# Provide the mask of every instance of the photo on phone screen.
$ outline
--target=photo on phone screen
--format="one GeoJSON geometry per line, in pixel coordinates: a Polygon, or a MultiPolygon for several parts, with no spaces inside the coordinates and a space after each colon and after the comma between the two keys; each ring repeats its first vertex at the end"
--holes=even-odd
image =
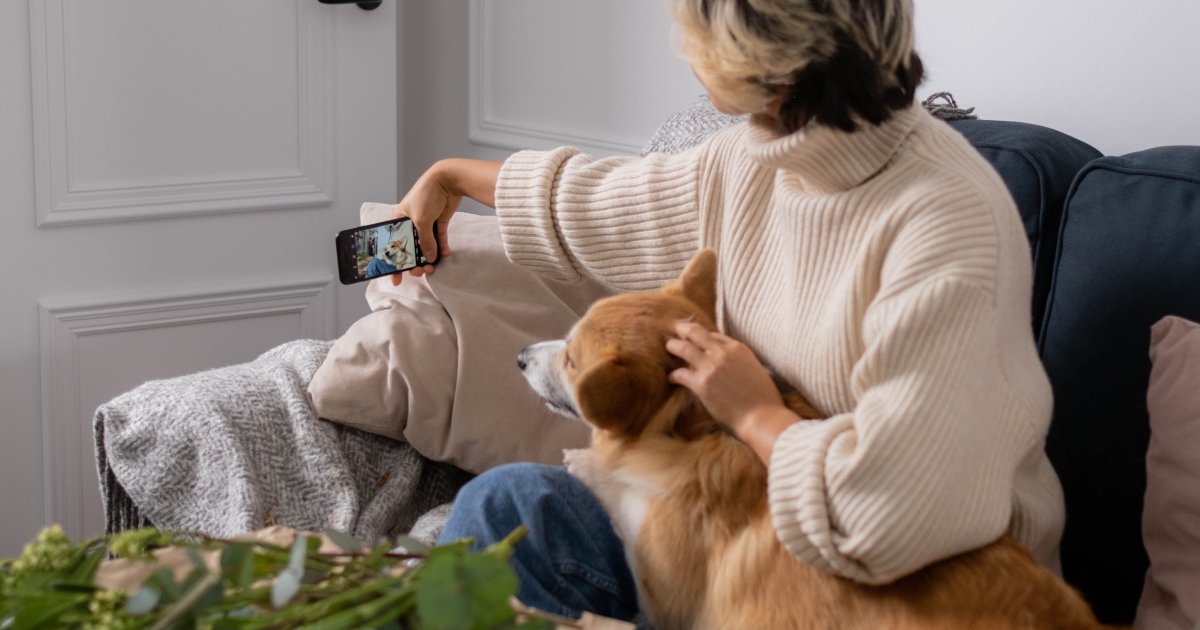
{"type": "MultiPolygon", "coordinates": [[[[415,227],[411,220],[403,218],[345,230],[339,233],[336,240],[340,278],[343,284],[350,284],[408,270],[429,263],[421,251],[415,227]]],[[[434,229],[436,239],[436,223],[434,229]]]]}

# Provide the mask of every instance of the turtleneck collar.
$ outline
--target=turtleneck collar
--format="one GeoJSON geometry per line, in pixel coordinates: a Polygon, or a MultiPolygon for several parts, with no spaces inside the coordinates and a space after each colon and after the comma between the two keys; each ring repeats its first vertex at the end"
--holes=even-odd
{"type": "Polygon", "coordinates": [[[879,126],[860,124],[857,130],[849,133],[835,128],[812,124],[787,136],[779,136],[774,129],[756,120],[750,120],[747,149],[751,158],[767,166],[789,171],[797,177],[805,190],[822,193],[842,192],[854,188],[878,173],[889,161],[916,124],[923,109],[916,105],[893,113],[892,117],[879,126]]]}

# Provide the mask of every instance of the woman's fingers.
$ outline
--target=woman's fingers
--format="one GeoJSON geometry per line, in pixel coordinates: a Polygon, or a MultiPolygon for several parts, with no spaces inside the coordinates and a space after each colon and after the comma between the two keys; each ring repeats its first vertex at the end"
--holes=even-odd
{"type": "Polygon", "coordinates": [[[697,345],[686,339],[673,338],[666,341],[666,348],[668,352],[683,359],[690,367],[695,367],[703,361],[704,357],[704,350],[697,345]]]}
{"type": "Polygon", "coordinates": [[[426,258],[431,262],[435,262],[450,253],[448,232],[450,219],[457,210],[463,197],[451,194],[439,187],[431,197],[437,200],[430,199],[414,212],[413,220],[418,233],[418,237],[421,248],[426,258]],[[433,237],[435,224],[437,228],[437,238],[433,237]]]}
{"type": "Polygon", "coordinates": [[[706,352],[716,350],[726,346],[733,340],[718,332],[709,330],[699,323],[688,321],[679,321],[675,327],[675,332],[678,338],[691,342],[706,352]]]}
{"type": "Polygon", "coordinates": [[[449,236],[449,231],[450,217],[445,215],[436,222],[437,226],[439,242],[439,258],[452,255],[449,236]]]}
{"type": "Polygon", "coordinates": [[[673,384],[682,386],[690,390],[694,391],[699,388],[700,384],[696,372],[687,368],[679,368],[672,371],[668,374],[668,381],[673,384]]]}
{"type": "Polygon", "coordinates": [[[419,222],[414,219],[414,223],[417,229],[419,242],[421,250],[426,259],[432,262],[436,261],[440,258],[440,254],[438,244],[433,235],[433,227],[434,222],[430,220],[419,222]]]}
{"type": "MultiPolygon", "coordinates": [[[[410,219],[416,231],[419,246],[424,256],[431,264],[450,254],[448,231],[451,218],[461,204],[462,197],[448,191],[431,173],[432,169],[415,183],[413,187],[395,207],[393,214],[394,218],[406,217],[410,219]]],[[[431,267],[426,266],[425,273],[431,272],[431,267]]],[[[417,272],[412,275],[419,276],[424,274],[417,272]]]]}
{"type": "Polygon", "coordinates": [[[681,321],[676,323],[674,331],[678,338],[688,341],[702,347],[708,338],[709,332],[702,326],[694,322],[688,321],[681,321]]]}

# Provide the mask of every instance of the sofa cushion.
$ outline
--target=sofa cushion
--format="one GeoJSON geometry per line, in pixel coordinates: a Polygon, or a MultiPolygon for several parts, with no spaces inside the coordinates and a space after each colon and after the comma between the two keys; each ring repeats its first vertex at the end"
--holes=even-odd
{"type": "Polygon", "coordinates": [[[1086,143],[1053,129],[1026,123],[988,120],[957,120],[948,123],[959,132],[992,164],[1005,182],[1019,210],[1033,255],[1034,285],[1032,312],[1034,330],[1039,332],[1053,266],[1054,252],[1063,202],[1076,173],[1091,160],[1101,157],[1101,153],[1086,143]]]}
{"type": "Polygon", "coordinates": [[[1126,623],[1133,619],[1148,563],[1141,535],[1141,518],[1146,481],[1145,456],[1149,436],[1146,395],[1150,365],[1147,352],[1150,326],[1167,314],[1200,320],[1200,260],[1196,243],[1200,241],[1200,147],[1167,147],[1092,161],[1078,174],[1065,202],[1051,284],[1038,347],[1054,389],[1055,409],[1046,449],[1061,478],[1066,498],[1067,521],[1062,544],[1064,577],[1083,592],[1102,620],[1126,623]]]}
{"type": "MultiPolygon", "coordinates": [[[[434,274],[407,278],[397,287],[387,277],[370,281],[365,296],[373,312],[355,323],[335,342],[308,387],[311,402],[321,417],[365,431],[407,441],[426,458],[449,463],[473,473],[515,461],[561,464],[562,450],[587,445],[589,428],[552,413],[526,383],[515,362],[519,350],[532,343],[563,336],[593,301],[609,292],[589,278],[569,283],[548,280],[506,259],[496,218],[459,212],[450,224],[455,254],[440,262],[434,274]]],[[[362,225],[386,220],[395,208],[391,204],[365,203],[359,213],[362,225]]]]}
{"type": "Polygon", "coordinates": [[[1200,621],[1200,324],[1170,315],[1156,323],[1151,330],[1150,358],[1152,365],[1147,393],[1147,403],[1151,433],[1146,462],[1147,486],[1142,521],[1144,543],[1151,561],[1136,616],[1136,628],[1194,630],[1200,621]]]}

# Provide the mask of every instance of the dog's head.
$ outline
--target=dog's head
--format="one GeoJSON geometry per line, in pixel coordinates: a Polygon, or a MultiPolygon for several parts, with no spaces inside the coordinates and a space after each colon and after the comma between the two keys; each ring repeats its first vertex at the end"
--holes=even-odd
{"type": "Polygon", "coordinates": [[[398,267],[403,265],[407,258],[406,253],[406,243],[402,240],[392,240],[382,249],[382,258],[394,266],[398,267]]]}
{"type": "Polygon", "coordinates": [[[573,419],[582,420],[615,437],[635,437],[648,432],[693,434],[711,429],[716,424],[705,414],[684,414],[692,424],[683,427],[676,422],[689,405],[699,406],[688,390],[668,383],[668,374],[683,363],[664,348],[677,321],[690,319],[715,330],[716,276],[716,255],[710,250],[703,250],[689,263],[680,278],[658,290],[617,295],[596,302],[570,332],[566,339],[538,343],[521,350],[517,362],[530,384],[552,410],[573,419]]]}

